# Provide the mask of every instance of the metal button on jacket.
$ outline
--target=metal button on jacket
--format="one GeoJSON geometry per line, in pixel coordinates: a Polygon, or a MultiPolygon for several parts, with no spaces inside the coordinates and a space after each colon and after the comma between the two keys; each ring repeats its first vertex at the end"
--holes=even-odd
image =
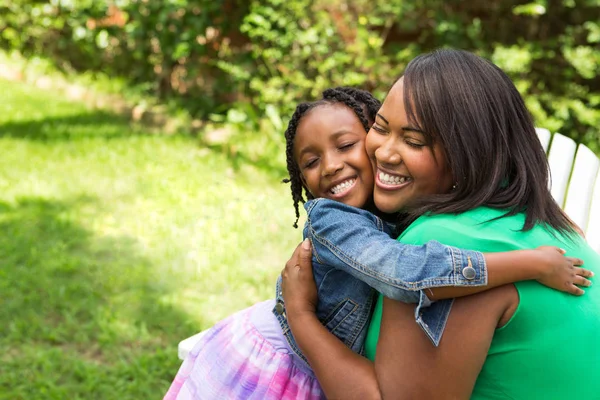
{"type": "Polygon", "coordinates": [[[283,303],[279,302],[277,302],[275,306],[275,308],[276,312],[280,315],[283,315],[285,311],[283,303]]]}
{"type": "Polygon", "coordinates": [[[470,266],[467,266],[469,267],[465,267],[462,271],[462,274],[465,278],[469,280],[473,280],[476,276],[476,272],[474,268],[470,266]]]}

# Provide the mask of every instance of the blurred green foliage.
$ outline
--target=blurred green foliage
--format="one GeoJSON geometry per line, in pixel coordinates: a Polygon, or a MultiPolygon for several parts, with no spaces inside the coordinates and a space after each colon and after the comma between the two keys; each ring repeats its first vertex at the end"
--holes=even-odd
{"type": "Polygon", "coordinates": [[[538,126],[562,132],[600,152],[598,129],[600,122],[600,0],[536,0],[528,2],[473,0],[468,2],[440,0],[173,0],[166,1],[132,0],[97,1],[86,0],[6,0],[0,7],[0,47],[25,54],[49,57],[63,70],[97,71],[125,78],[163,100],[175,101],[196,117],[233,124],[243,134],[273,132],[280,142],[282,125],[298,100],[316,97],[324,88],[334,85],[355,85],[374,91],[381,97],[415,55],[445,46],[471,50],[494,61],[511,76],[524,96],[538,126]]]}

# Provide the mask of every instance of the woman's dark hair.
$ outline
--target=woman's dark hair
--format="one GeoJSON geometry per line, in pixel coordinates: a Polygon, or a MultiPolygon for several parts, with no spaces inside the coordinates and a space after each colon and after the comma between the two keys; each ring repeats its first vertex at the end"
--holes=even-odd
{"type": "Polygon", "coordinates": [[[299,217],[299,203],[305,203],[305,199],[312,199],[313,197],[302,182],[301,173],[294,156],[294,139],[296,135],[296,131],[301,119],[311,111],[320,106],[338,104],[344,105],[353,111],[359,119],[367,132],[370,128],[381,105],[381,103],[368,92],[360,89],[349,87],[338,87],[325,90],[322,94],[323,98],[313,102],[300,103],[297,107],[289,122],[288,126],[285,132],[286,146],[286,161],[289,178],[282,181],[285,183],[290,183],[292,196],[296,215],[296,220],[293,226],[297,229],[297,224],[299,217]]]}
{"type": "Polygon", "coordinates": [[[438,213],[459,213],[481,206],[486,206],[510,210],[506,216],[524,212],[526,216],[523,231],[529,230],[537,223],[548,225],[564,233],[574,233],[573,224],[553,199],[548,188],[549,172],[546,155],[536,134],[532,119],[521,96],[508,76],[498,67],[489,61],[466,51],[445,49],[416,57],[408,64],[404,76],[404,102],[409,120],[430,136],[430,140],[441,145],[456,186],[450,193],[430,197],[410,212],[415,216],[425,212],[438,213]]]}

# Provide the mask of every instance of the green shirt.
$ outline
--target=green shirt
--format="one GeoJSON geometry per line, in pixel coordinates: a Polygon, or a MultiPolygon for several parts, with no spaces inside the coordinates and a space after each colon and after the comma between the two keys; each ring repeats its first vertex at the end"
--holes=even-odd
{"type": "MultiPolygon", "coordinates": [[[[591,286],[581,298],[547,288],[534,281],[526,281],[515,284],[519,294],[520,303],[511,320],[504,326],[496,331],[486,360],[475,385],[472,399],[600,399],[600,291],[598,287],[591,286]]],[[[600,256],[578,237],[571,241],[538,225],[528,232],[521,232],[525,217],[521,214],[493,221],[489,220],[505,213],[499,210],[481,207],[459,215],[423,216],[416,220],[398,239],[405,243],[421,245],[430,240],[436,240],[447,245],[487,252],[496,252],[539,247],[543,245],[553,245],[567,249],[567,255],[584,259],[586,268],[600,275],[600,256]]],[[[365,344],[367,358],[374,359],[382,315],[382,296],[380,295],[372,319],[365,344]]]]}

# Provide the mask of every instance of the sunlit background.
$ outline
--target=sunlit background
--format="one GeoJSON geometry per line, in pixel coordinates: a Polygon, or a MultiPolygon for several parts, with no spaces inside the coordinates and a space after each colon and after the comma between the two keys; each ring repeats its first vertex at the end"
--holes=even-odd
{"type": "Polygon", "coordinates": [[[352,85],[373,91],[380,99],[414,56],[443,46],[470,50],[494,61],[514,79],[538,125],[562,133],[600,152],[600,0],[515,2],[507,1],[292,0],[46,1],[6,0],[0,4],[0,346],[0,399],[161,399],[178,367],[176,343],[235,311],[273,295],[275,280],[302,234],[291,227],[295,219],[289,187],[280,182],[286,176],[283,133],[296,102],[317,97],[327,86],[352,85]]]}

